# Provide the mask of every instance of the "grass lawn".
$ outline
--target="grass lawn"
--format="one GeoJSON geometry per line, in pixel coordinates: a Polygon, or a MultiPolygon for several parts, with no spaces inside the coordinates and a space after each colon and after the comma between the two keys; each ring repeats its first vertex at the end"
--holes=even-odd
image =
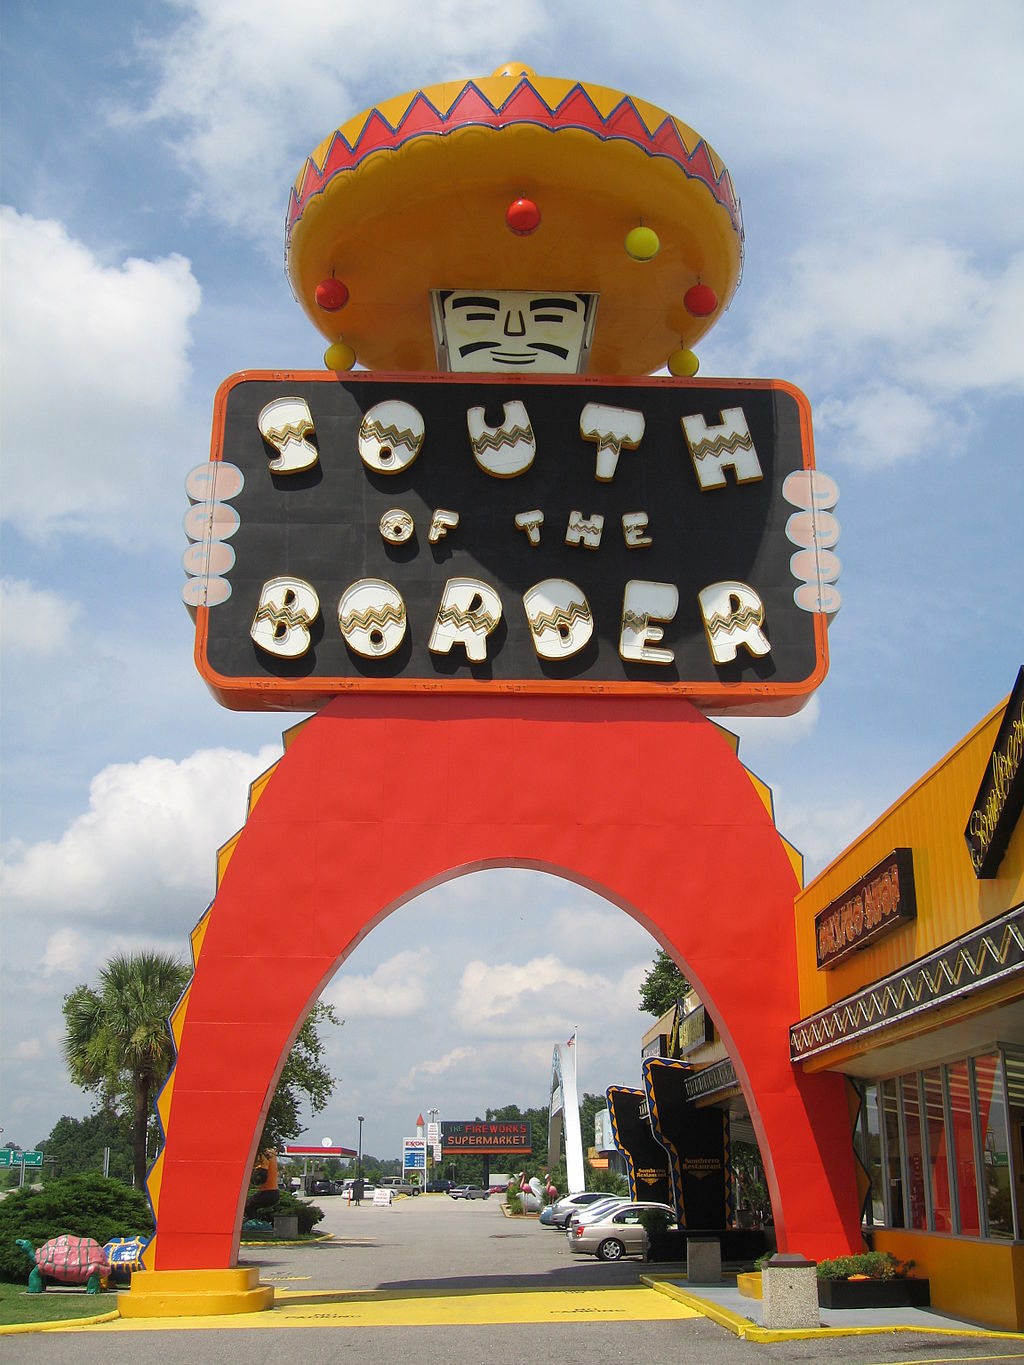
{"type": "Polygon", "coordinates": [[[25,1284],[0,1283],[0,1326],[6,1326],[56,1321],[101,1315],[116,1310],[117,1304],[116,1292],[107,1292],[96,1295],[87,1295],[83,1289],[65,1290],[49,1289],[43,1294],[27,1294],[27,1275],[25,1284]]]}

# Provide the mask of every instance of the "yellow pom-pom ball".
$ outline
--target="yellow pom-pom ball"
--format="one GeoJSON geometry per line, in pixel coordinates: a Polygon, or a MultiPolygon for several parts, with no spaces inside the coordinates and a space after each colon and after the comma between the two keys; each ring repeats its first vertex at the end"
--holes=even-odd
{"type": "Polygon", "coordinates": [[[643,226],[634,227],[627,235],[624,244],[627,254],[633,259],[639,261],[649,260],[656,256],[660,248],[660,241],[657,234],[653,229],[643,226]]]}
{"type": "Polygon", "coordinates": [[[342,341],[338,340],[328,347],[324,354],[324,362],[326,367],[332,371],[339,372],[351,370],[355,362],[356,357],[353,349],[342,341]]]}
{"type": "Polygon", "coordinates": [[[667,365],[671,374],[676,377],[692,377],[697,374],[699,367],[699,359],[693,351],[681,348],[672,353],[668,359],[667,365]]]}

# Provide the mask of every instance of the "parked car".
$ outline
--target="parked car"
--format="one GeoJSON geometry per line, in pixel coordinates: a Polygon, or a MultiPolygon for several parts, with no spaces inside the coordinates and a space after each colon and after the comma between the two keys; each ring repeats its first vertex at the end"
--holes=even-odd
{"type": "Polygon", "coordinates": [[[567,1238],[571,1251],[576,1254],[592,1254],[605,1261],[617,1261],[626,1256],[639,1256],[646,1259],[648,1252],[648,1226],[654,1236],[676,1229],[676,1214],[671,1207],[659,1203],[637,1202],[615,1208],[590,1221],[581,1221],[567,1231],[567,1238]]]}
{"type": "Polygon", "coordinates": [[[452,1182],[448,1180],[440,1180],[436,1181],[428,1181],[425,1188],[427,1193],[448,1193],[452,1187],[452,1182]]]}
{"type": "Polygon", "coordinates": [[[567,1229],[571,1229],[580,1222],[593,1220],[616,1208],[621,1207],[629,1203],[630,1199],[620,1196],[607,1196],[602,1199],[580,1208],[571,1210],[568,1221],[565,1225],[567,1229]]]}
{"type": "Polygon", "coordinates": [[[602,1201],[609,1197],[604,1192],[592,1191],[583,1191],[564,1196],[548,1206],[541,1212],[540,1221],[541,1225],[566,1228],[573,1213],[602,1201]]]}
{"type": "Polygon", "coordinates": [[[452,1186],[448,1192],[451,1198],[456,1199],[488,1199],[490,1195],[489,1190],[476,1186],[463,1185],[461,1186],[452,1186]]]}

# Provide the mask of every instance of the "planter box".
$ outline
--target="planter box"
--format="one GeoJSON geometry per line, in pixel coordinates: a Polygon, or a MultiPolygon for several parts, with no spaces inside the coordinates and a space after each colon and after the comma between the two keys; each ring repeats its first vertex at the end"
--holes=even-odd
{"type": "Polygon", "coordinates": [[[817,1279],[819,1307],[841,1309],[907,1307],[927,1307],[930,1303],[929,1280],[916,1278],[887,1280],[835,1280],[817,1279]]]}

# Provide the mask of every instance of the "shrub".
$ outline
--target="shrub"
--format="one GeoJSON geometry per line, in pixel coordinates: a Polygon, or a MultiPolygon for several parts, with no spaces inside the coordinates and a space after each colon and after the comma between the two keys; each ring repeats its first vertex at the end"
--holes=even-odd
{"type": "Polygon", "coordinates": [[[907,1278],[914,1265],[913,1261],[901,1262],[891,1252],[867,1252],[822,1260],[817,1266],[817,1278],[829,1280],[845,1280],[853,1276],[863,1276],[876,1280],[887,1280],[907,1278]]]}
{"type": "Polygon", "coordinates": [[[8,1195],[0,1204],[0,1280],[19,1283],[27,1280],[31,1267],[23,1251],[16,1244],[17,1239],[26,1238],[35,1250],[51,1237],[63,1234],[91,1237],[102,1245],[112,1238],[139,1235],[148,1239],[154,1231],[148,1203],[143,1193],[114,1179],[104,1180],[101,1176],[81,1174],[53,1180],[38,1190],[24,1189],[8,1195]]]}
{"type": "Polygon", "coordinates": [[[298,1229],[300,1233],[309,1233],[325,1216],[320,1207],[308,1201],[298,1199],[288,1191],[281,1190],[277,1203],[256,1215],[271,1223],[275,1217],[286,1216],[294,1214],[298,1215],[298,1229]]]}

